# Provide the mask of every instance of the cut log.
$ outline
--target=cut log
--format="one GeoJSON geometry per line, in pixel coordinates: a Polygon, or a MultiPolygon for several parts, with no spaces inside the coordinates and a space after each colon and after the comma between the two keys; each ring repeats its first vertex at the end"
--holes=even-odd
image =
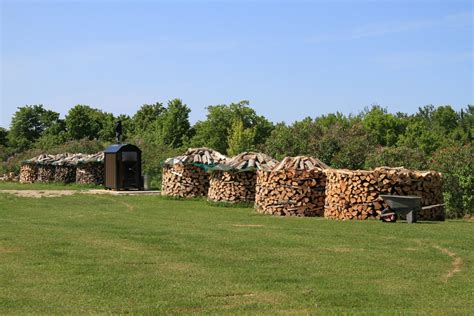
{"type": "Polygon", "coordinates": [[[257,171],[257,179],[255,208],[259,213],[281,216],[322,216],[324,212],[324,208],[326,176],[322,168],[318,166],[326,166],[315,158],[302,156],[296,157],[285,157],[272,171],[263,170],[257,171]]]}
{"type": "MultiPolygon", "coordinates": [[[[325,210],[324,214],[325,218],[350,220],[351,219],[360,219],[379,218],[382,210],[389,206],[382,201],[379,195],[383,194],[410,195],[420,196],[422,199],[422,206],[437,204],[441,204],[443,200],[442,189],[442,174],[432,171],[423,172],[409,170],[402,168],[395,168],[381,167],[370,171],[364,170],[341,170],[329,169],[325,170],[327,177],[325,210]],[[353,211],[357,208],[357,214],[353,211]]],[[[419,219],[424,220],[443,220],[445,216],[443,207],[436,207],[428,209],[424,209],[419,212],[419,219]]]]}
{"type": "Polygon", "coordinates": [[[188,164],[176,164],[172,166],[165,165],[163,169],[162,180],[162,186],[161,190],[163,195],[177,197],[193,198],[196,197],[206,196],[209,188],[209,174],[199,167],[188,164]]]}

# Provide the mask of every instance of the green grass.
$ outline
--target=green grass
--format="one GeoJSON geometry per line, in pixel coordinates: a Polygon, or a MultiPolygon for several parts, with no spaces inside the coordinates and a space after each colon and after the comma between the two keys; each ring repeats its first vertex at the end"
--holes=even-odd
{"type": "Polygon", "coordinates": [[[103,186],[99,186],[91,184],[79,184],[73,183],[69,184],[59,183],[28,183],[10,182],[6,182],[0,181],[0,190],[73,190],[96,189],[103,189],[103,186]]]}
{"type": "Polygon", "coordinates": [[[259,215],[249,208],[227,208],[211,206],[202,201],[188,201],[164,199],[158,196],[96,196],[78,195],[56,198],[28,199],[0,193],[0,314],[87,314],[108,313],[161,314],[385,314],[434,314],[438,315],[471,314],[474,310],[473,297],[474,227],[472,221],[424,222],[412,225],[404,223],[386,224],[376,221],[343,222],[312,218],[284,218],[259,215]],[[453,263],[461,270],[447,279],[447,275],[453,268],[453,263]]]}

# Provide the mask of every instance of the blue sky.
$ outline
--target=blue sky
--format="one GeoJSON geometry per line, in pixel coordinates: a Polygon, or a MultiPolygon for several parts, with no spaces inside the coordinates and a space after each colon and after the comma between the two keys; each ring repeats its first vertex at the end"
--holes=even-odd
{"type": "Polygon", "coordinates": [[[7,127],[16,108],[28,104],[42,104],[64,115],[75,104],[85,104],[118,114],[132,114],[143,104],[179,97],[192,109],[191,122],[205,118],[206,106],[248,99],[257,111],[271,120],[291,122],[309,116],[313,117],[330,112],[356,113],[373,103],[385,106],[391,111],[415,112],[419,106],[450,104],[457,109],[474,103],[473,52],[473,1],[240,1],[17,1],[1,0],[1,99],[0,126],[7,127]]]}

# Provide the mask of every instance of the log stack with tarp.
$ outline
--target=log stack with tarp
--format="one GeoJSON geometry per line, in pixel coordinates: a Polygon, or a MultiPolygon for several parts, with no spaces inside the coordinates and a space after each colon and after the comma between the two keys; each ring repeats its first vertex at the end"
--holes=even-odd
{"type": "Polygon", "coordinates": [[[88,155],[82,159],[77,162],[76,167],[76,183],[81,184],[87,184],[102,185],[104,182],[104,172],[105,174],[104,165],[104,152],[100,152],[96,154],[88,155]]]}
{"type": "MultiPolygon", "coordinates": [[[[442,185],[442,174],[430,170],[425,172],[409,170],[404,168],[394,168],[380,167],[373,170],[340,170],[332,169],[326,170],[327,177],[325,214],[325,218],[349,220],[354,219],[364,220],[371,218],[379,218],[381,213],[387,206],[379,196],[382,194],[421,196],[423,206],[443,204],[442,185]]],[[[442,206],[423,209],[418,215],[420,220],[444,220],[444,210],[442,206]]]]}
{"type": "Polygon", "coordinates": [[[66,153],[53,162],[52,165],[54,165],[54,182],[59,182],[67,184],[75,182],[76,178],[76,168],[77,162],[85,155],[79,154],[72,154],[66,153]]]}
{"type": "Polygon", "coordinates": [[[162,194],[167,196],[193,198],[194,197],[207,196],[209,187],[209,174],[207,170],[217,165],[224,164],[228,158],[224,155],[212,149],[203,147],[204,148],[190,148],[183,155],[167,159],[164,163],[162,179],[162,194]]]}
{"type": "Polygon", "coordinates": [[[215,168],[211,168],[210,179],[210,185],[208,195],[208,200],[216,202],[227,202],[231,203],[250,202],[255,202],[255,196],[257,173],[258,170],[269,170],[276,166],[278,162],[272,158],[262,153],[250,152],[244,152],[232,158],[225,164],[216,166],[215,168]]]}
{"type": "Polygon", "coordinates": [[[45,183],[53,182],[54,180],[54,174],[55,168],[53,164],[56,160],[56,159],[55,155],[52,155],[44,154],[37,157],[36,156],[35,162],[37,169],[36,178],[36,182],[45,183]]]}
{"type": "Polygon", "coordinates": [[[95,154],[84,154],[80,153],[72,154],[68,153],[53,155],[43,154],[30,159],[23,162],[20,171],[20,180],[22,183],[43,182],[54,182],[71,183],[76,182],[84,184],[99,184],[103,182],[103,152],[95,154]],[[80,177],[77,176],[77,169],[79,169],[80,177]]]}
{"type": "Polygon", "coordinates": [[[286,157],[270,171],[260,170],[257,173],[257,178],[255,208],[260,213],[283,216],[322,216],[324,212],[326,177],[324,171],[328,166],[316,158],[304,156],[299,156],[295,157],[286,157]]]}

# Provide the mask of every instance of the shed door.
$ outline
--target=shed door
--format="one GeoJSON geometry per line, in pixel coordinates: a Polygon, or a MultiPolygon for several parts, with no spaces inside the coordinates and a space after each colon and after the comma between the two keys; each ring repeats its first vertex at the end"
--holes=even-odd
{"type": "Polygon", "coordinates": [[[105,175],[106,173],[105,186],[108,188],[116,188],[117,186],[116,180],[117,176],[116,167],[116,159],[115,154],[105,154],[105,164],[106,170],[105,175]]]}
{"type": "Polygon", "coordinates": [[[123,178],[122,179],[124,188],[139,188],[140,184],[139,180],[140,174],[137,158],[137,152],[122,152],[122,166],[123,170],[122,174],[123,178]]]}

